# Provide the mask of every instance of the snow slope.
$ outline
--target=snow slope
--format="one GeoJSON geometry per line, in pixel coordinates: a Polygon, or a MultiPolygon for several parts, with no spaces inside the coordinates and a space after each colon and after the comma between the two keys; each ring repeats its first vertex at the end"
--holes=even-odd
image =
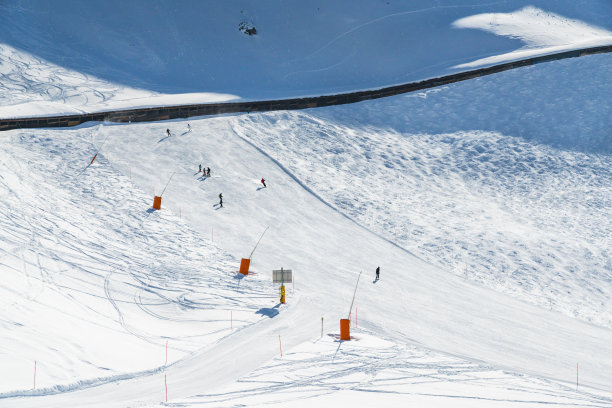
{"type": "Polygon", "coordinates": [[[522,48],[505,54],[480,59],[476,61],[457,65],[456,68],[471,68],[540,55],[544,53],[551,53],[578,47],[583,43],[585,47],[609,44],[612,32],[588,25],[581,21],[571,19],[530,6],[514,12],[510,13],[486,13],[463,18],[454,22],[453,26],[460,29],[464,28],[481,29],[502,36],[519,39],[526,45],[522,48]]]}
{"type": "Polygon", "coordinates": [[[238,98],[234,95],[205,93],[174,94],[170,95],[118,85],[50,63],[36,56],[16,50],[12,47],[0,44],[0,73],[2,80],[0,84],[0,115],[5,118],[12,117],[23,117],[64,115],[171,104],[175,105],[229,101],[238,98]]]}
{"type": "MultiPolygon", "coordinates": [[[[9,406],[155,406],[165,399],[165,380],[170,402],[179,405],[231,405],[236,399],[251,404],[331,404],[343,398],[368,402],[370,390],[383,394],[392,407],[408,402],[454,406],[460,401],[467,406],[546,404],[567,406],[609,406],[612,362],[609,292],[610,153],[572,148],[569,136],[562,148],[493,130],[462,130],[443,134],[407,132],[411,122],[419,125],[412,107],[423,99],[410,95],[340,107],[298,112],[240,115],[163,123],[99,126],[67,129],[3,132],[2,209],[2,268],[11,278],[0,285],[10,306],[3,314],[3,357],[6,382],[0,403],[9,406]],[[364,271],[358,292],[356,346],[335,341],[338,318],[346,316],[359,270],[364,271]],[[270,284],[270,270],[282,266],[296,271],[296,287],[286,306],[278,306],[276,287],[270,284]],[[255,275],[236,280],[239,258],[248,255],[266,225],[271,227],[253,256],[255,275]],[[273,369],[279,374],[263,381],[282,381],[265,395],[243,388],[247,381],[273,369]],[[331,378],[331,392],[320,383],[311,384],[302,400],[296,397],[310,376],[331,378]],[[159,194],[173,173],[159,212],[148,210],[154,193],[159,194]],[[231,334],[227,313],[236,310],[244,327],[231,334]],[[462,256],[470,260],[467,280],[451,263],[462,256]],[[369,382],[357,361],[379,361],[369,382]],[[38,390],[31,390],[33,359],[40,361],[38,390]],[[212,167],[212,177],[204,179],[197,174],[197,164],[212,167]],[[539,299],[550,284],[553,310],[539,299]],[[433,385],[409,380],[422,375],[435,375],[433,385]],[[170,340],[170,364],[164,368],[164,342],[170,340]],[[312,359],[295,365],[283,362],[288,359],[304,360],[302,353],[311,353],[312,359]],[[373,284],[371,271],[381,264],[381,281],[373,284]],[[102,153],[91,167],[84,169],[99,145],[102,153]],[[577,364],[581,365],[579,391],[573,391],[577,364]],[[557,207],[567,212],[561,223],[554,221],[557,207]],[[392,376],[398,381],[387,386],[375,379],[392,376]],[[594,200],[581,203],[582,189],[587,189],[594,200]],[[218,192],[224,193],[224,209],[216,206],[218,192]],[[395,230],[421,233],[395,238],[395,230]],[[324,317],[324,340],[317,342],[324,317]],[[173,130],[173,137],[163,135],[167,126],[173,130]],[[38,322],[42,313],[51,326],[38,322]],[[584,255],[584,245],[597,256],[584,255]],[[258,183],[263,175],[269,188],[258,183]],[[517,253],[507,254],[512,243],[517,253]],[[279,359],[281,341],[285,356],[279,359]]],[[[581,117],[587,99],[604,111],[610,94],[596,91],[595,83],[609,76],[609,56],[594,56],[522,69],[470,83],[474,94],[500,94],[504,88],[522,89],[525,100],[542,94],[552,84],[539,80],[586,70],[592,72],[593,92],[568,94],[564,104],[589,127],[599,120],[597,110],[581,117]],[[534,77],[534,86],[521,88],[522,80],[534,77]]],[[[468,82],[425,93],[428,103],[455,107],[468,82]]],[[[525,107],[518,98],[512,111],[482,110],[481,116],[518,115],[525,107]]],[[[552,129],[563,133],[563,120],[552,129]]]]}
{"type": "Polygon", "coordinates": [[[324,2],[285,1],[281,4],[244,0],[232,2],[194,1],[177,2],[157,0],[152,2],[86,1],[65,0],[50,2],[7,0],[0,3],[0,114],[1,118],[86,112],[158,105],[248,99],[263,99],[336,93],[393,85],[452,73],[458,70],[551,52],[612,43],[612,6],[608,0],[591,0],[587,6],[573,0],[497,1],[420,0],[407,2],[359,0],[324,2]],[[257,28],[258,34],[250,37],[237,29],[242,22],[257,28]]]}
{"type": "Polygon", "coordinates": [[[94,173],[79,162],[83,154],[89,153],[90,145],[77,137],[57,138],[50,134],[37,135],[27,134],[13,138],[3,134],[2,172],[2,221],[1,238],[3,283],[2,288],[2,391],[23,388],[23,378],[30,378],[30,360],[38,359],[38,387],[70,387],[69,383],[98,378],[131,377],[131,373],[155,370],[164,362],[165,339],[172,339],[169,345],[169,363],[176,360],[231,333],[230,312],[234,329],[263,317],[255,314],[271,288],[270,283],[257,278],[242,282],[233,278],[235,259],[210,242],[202,246],[198,234],[170,213],[147,211],[149,196],[135,189],[127,177],[119,173],[102,157],[97,159],[94,173]]]}
{"type": "MultiPolygon", "coordinates": [[[[0,135],[0,406],[162,406],[182,406],[361,405],[609,407],[612,403],[612,257],[612,220],[611,56],[601,55],[539,65],[413,94],[325,109],[224,116],[148,124],[92,124],[70,129],[14,130],[0,135]],[[297,279],[285,306],[278,303],[278,286],[271,283],[271,269],[292,268],[297,279]],[[338,319],[346,317],[360,270],[352,342],[338,341],[338,319]],[[240,258],[248,256],[265,228],[270,227],[254,254],[249,277],[237,275],[240,258]],[[153,195],[163,192],[162,211],[151,210],[153,195]],[[199,163],[212,168],[210,179],[196,173],[199,163]],[[381,265],[381,281],[373,282],[373,269],[381,265]],[[216,205],[222,191],[225,207],[216,205]]],[[[364,2],[311,4],[286,2],[283,9],[256,1],[230,4],[154,2],[144,12],[140,3],[8,1],[0,3],[0,116],[50,114],[168,103],[324,93],[373,87],[452,72],[460,64],[485,64],[516,57],[516,52],[543,53],[609,41],[610,2],[540,1],[530,2],[364,2]],[[242,20],[256,25],[258,37],[248,37],[235,28],[242,20]]]]}
{"type": "Polygon", "coordinates": [[[277,152],[289,170],[331,204],[358,222],[433,264],[540,306],[612,328],[612,236],[611,232],[612,206],[612,137],[611,130],[612,57],[596,56],[574,61],[560,61],[419,93],[373,102],[327,109],[241,116],[235,127],[237,133],[267,151],[277,152]],[[576,72],[591,72],[588,79],[577,77],[576,72]],[[555,86],[559,81],[565,85],[562,93],[555,86]]]}

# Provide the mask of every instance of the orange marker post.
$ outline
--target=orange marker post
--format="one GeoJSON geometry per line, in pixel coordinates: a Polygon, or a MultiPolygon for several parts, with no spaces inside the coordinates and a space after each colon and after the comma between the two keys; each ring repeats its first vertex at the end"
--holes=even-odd
{"type": "Polygon", "coordinates": [[[159,210],[161,209],[161,196],[155,196],[154,198],[153,207],[154,209],[159,210]]]}
{"type": "Polygon", "coordinates": [[[340,319],[340,340],[350,340],[350,320],[348,319],[340,319]]]}
{"type": "Polygon", "coordinates": [[[240,268],[240,273],[242,273],[244,275],[248,275],[249,268],[251,260],[249,259],[251,258],[243,258],[241,259],[240,268]]]}

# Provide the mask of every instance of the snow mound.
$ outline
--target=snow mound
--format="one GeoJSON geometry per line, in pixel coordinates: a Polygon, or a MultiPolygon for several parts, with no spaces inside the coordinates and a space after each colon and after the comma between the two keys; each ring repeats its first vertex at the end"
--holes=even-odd
{"type": "Polygon", "coordinates": [[[41,58],[0,43],[0,73],[3,79],[0,83],[0,117],[5,118],[65,115],[106,111],[127,108],[142,108],[156,106],[218,102],[223,102],[238,98],[234,95],[207,93],[174,94],[170,95],[128,87],[113,83],[54,64],[41,58]]]}
{"type": "Polygon", "coordinates": [[[578,20],[569,18],[550,12],[545,11],[532,6],[528,6],[515,12],[509,13],[487,13],[466,17],[453,22],[453,27],[458,28],[478,29],[490,32],[496,35],[517,39],[525,43],[525,47],[513,52],[481,59],[472,62],[456,65],[455,68],[469,68],[538,55],[545,53],[550,53],[575,48],[612,44],[612,32],[607,30],[590,25],[578,20]]]}

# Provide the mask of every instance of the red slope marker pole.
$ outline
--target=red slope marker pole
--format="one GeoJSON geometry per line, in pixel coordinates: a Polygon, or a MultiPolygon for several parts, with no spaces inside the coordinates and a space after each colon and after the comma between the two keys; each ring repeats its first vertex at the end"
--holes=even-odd
{"type": "Polygon", "coordinates": [[[168,398],[167,383],[167,378],[165,373],[164,377],[165,389],[165,393],[166,397],[165,398],[165,402],[168,402],[168,398]]]}
{"type": "MultiPolygon", "coordinates": [[[[103,142],[98,149],[95,154],[90,163],[90,165],[93,164],[93,163],[102,147],[105,143],[110,135],[111,134],[107,135],[103,142]]],[[[110,159],[109,160],[110,162],[110,159]]]]}
{"type": "Polygon", "coordinates": [[[281,358],[283,357],[282,350],[282,344],[280,336],[280,333],[278,336],[279,340],[280,352],[281,358]]]}

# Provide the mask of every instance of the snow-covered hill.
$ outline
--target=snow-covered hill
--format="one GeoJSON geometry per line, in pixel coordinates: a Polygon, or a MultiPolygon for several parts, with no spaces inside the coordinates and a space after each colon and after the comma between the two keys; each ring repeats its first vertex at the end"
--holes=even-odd
{"type": "MultiPolygon", "coordinates": [[[[413,94],[343,106],[302,111],[232,115],[146,124],[89,124],[69,129],[13,130],[0,135],[0,406],[269,406],[352,405],[506,407],[609,407],[612,403],[612,234],[611,55],[600,55],[538,65],[413,94]],[[294,270],[296,284],[288,287],[288,303],[280,306],[270,271],[282,267],[294,270]],[[362,271],[352,316],[352,342],[338,341],[338,320],[347,316],[358,275],[362,271]],[[249,277],[237,274],[240,258],[249,256],[265,228],[269,228],[254,253],[249,277]],[[153,195],[163,192],[162,211],[151,210],[153,195]],[[199,175],[198,164],[211,168],[211,178],[199,175]],[[373,281],[375,266],[381,266],[381,281],[373,281]],[[218,206],[218,193],[224,193],[224,208],[218,206]]],[[[108,51],[77,51],[73,63],[60,64],[61,51],[82,41],[68,34],[101,5],[83,9],[82,3],[56,2],[61,18],[44,20],[47,5],[25,2],[0,4],[3,37],[18,40],[2,44],[2,112],[92,108],[168,101],[153,87],[135,90],[154,76],[136,77],[119,39],[107,41],[108,51]],[[74,26],[48,29],[66,16],[73,16],[74,26]],[[55,61],[35,47],[46,45],[57,54],[55,61]],[[99,65],[79,62],[80,54],[104,62],[99,65]],[[23,21],[41,22],[25,35],[23,21]]],[[[523,39],[533,38],[534,24],[516,24],[516,16],[538,17],[532,8],[511,15],[468,18],[485,12],[508,13],[523,6],[504,2],[473,6],[447,1],[418,13],[448,25],[420,26],[432,39],[439,39],[437,27],[463,36],[472,30],[446,27],[452,23],[501,27],[520,27],[523,39]]],[[[607,27],[610,3],[540,2],[544,20],[573,34],[568,48],[607,27]]],[[[331,59],[346,44],[357,45],[367,29],[383,29],[394,17],[366,13],[386,6],[400,8],[397,17],[413,15],[402,5],[366,2],[346,13],[337,26],[322,22],[337,38],[324,50],[331,59]]],[[[431,48],[441,65],[423,67],[423,77],[486,57],[506,58],[521,45],[475,30],[457,62],[440,48],[431,48]],[[492,52],[476,52],[489,38],[492,52]]],[[[349,86],[369,87],[388,80],[380,71],[354,73],[342,64],[349,86]]],[[[265,26],[274,16],[268,9],[255,24],[261,37],[236,37],[268,43],[265,26]]],[[[160,22],[154,4],[149,13],[125,31],[160,22]]],[[[286,9],[306,26],[309,6],[286,9]]],[[[117,28],[128,17],[114,18],[107,12],[99,24],[117,28]]],[[[173,95],[176,101],[232,95],[173,95]]],[[[83,30],[83,39],[113,29],[83,30]]],[[[221,91],[184,85],[183,91],[221,91]]],[[[253,82],[264,95],[268,81],[253,82]]],[[[304,76],[309,93],[318,88],[304,76]]],[[[279,94],[288,95],[294,90],[279,87],[279,94]]]]}
{"type": "MultiPolygon", "coordinates": [[[[9,306],[4,316],[6,360],[13,373],[3,397],[34,394],[30,389],[33,359],[38,361],[38,386],[45,399],[8,399],[11,405],[124,405],[134,401],[153,402],[163,399],[161,377],[166,374],[172,399],[194,404],[219,400],[219,386],[230,387],[235,398],[249,398],[231,383],[246,378],[279,353],[279,345],[297,358],[305,346],[322,362],[338,353],[343,364],[352,364],[349,349],[336,342],[306,345],[320,337],[321,316],[325,321],[324,336],[337,334],[337,319],[346,315],[358,271],[365,270],[357,297],[359,336],[387,339],[406,354],[405,366],[411,366],[430,350],[433,370],[444,370],[449,354],[459,359],[453,365],[473,364],[478,376],[500,375],[502,387],[515,387],[518,373],[533,375],[502,401],[508,404],[514,392],[534,395],[561,394],[563,403],[579,404],[566,392],[579,362],[585,398],[603,406],[609,402],[610,334],[609,269],[609,157],[550,147],[539,142],[491,132],[469,130],[440,135],[408,134],[401,124],[408,122],[413,97],[401,97],[323,110],[217,117],[188,122],[85,127],[73,130],[14,131],[3,133],[3,209],[3,268],[10,278],[1,285],[9,306]],[[276,288],[270,285],[270,271],[282,266],[296,271],[296,289],[287,306],[278,306],[276,288]],[[256,275],[236,280],[239,258],[248,255],[265,226],[271,226],[253,258],[256,275]],[[159,194],[172,174],[176,173],[164,194],[162,211],[149,211],[153,194],[159,194]],[[457,258],[470,264],[467,279],[452,267],[457,258]],[[233,310],[244,329],[232,334],[228,313],[233,310]],[[175,365],[162,369],[166,339],[175,365]],[[196,172],[198,163],[211,168],[212,177],[203,180],[196,172]],[[378,112],[408,112],[381,123],[378,112]],[[382,281],[370,281],[374,267],[382,265],[382,281]],[[88,168],[84,168],[102,142],[101,156],[88,168]],[[586,189],[593,198],[583,205],[577,196],[586,189]],[[556,208],[565,211],[562,222],[554,222],[556,208]],[[224,193],[224,208],[216,207],[218,192],[224,193]],[[598,324],[593,326],[570,316],[575,314],[598,324]],[[202,394],[199,378],[206,378],[206,393],[202,394]],[[585,244],[596,257],[584,256],[585,244]],[[261,177],[267,178],[267,189],[258,184],[261,177]],[[170,138],[163,135],[167,126],[174,132],[170,138]],[[42,315],[51,325],[37,323],[42,315]],[[522,177],[511,175],[520,166],[522,177]]],[[[510,73],[484,79],[486,90],[543,72],[556,75],[585,63],[605,77],[608,55],[523,69],[521,77],[510,73]]],[[[278,369],[283,381],[297,387],[311,371],[295,374],[281,363],[278,369]]],[[[466,82],[428,93],[427,100],[445,101],[445,94],[470,85],[466,82]]],[[[437,379],[446,393],[456,385],[456,376],[437,379]]],[[[466,394],[485,395],[491,383],[485,380],[466,394]]],[[[392,375],[393,369],[381,362],[376,375],[392,375]]],[[[406,390],[410,381],[400,381],[391,390],[406,390]]],[[[340,377],[333,364],[322,372],[340,377]]],[[[359,399],[359,380],[350,395],[359,399]]],[[[282,402],[294,400],[278,389],[282,402]]],[[[346,369],[347,381],[359,369],[346,369]]],[[[604,104],[606,95],[590,95],[604,104]]],[[[370,357],[380,359],[386,352],[378,351],[370,357]]]]}
{"type": "Polygon", "coordinates": [[[503,1],[474,0],[468,3],[459,0],[429,1],[347,0],[327,2],[284,1],[280,4],[249,0],[229,2],[193,1],[178,3],[172,1],[126,2],[115,0],[85,2],[70,0],[43,2],[27,0],[8,0],[0,3],[0,118],[107,110],[126,107],[248,99],[263,99],[326,94],[394,85],[515,59],[590,46],[612,44],[612,6],[608,0],[591,0],[587,6],[573,0],[503,1]],[[249,36],[239,29],[242,23],[256,28],[258,34],[249,36]]]}

